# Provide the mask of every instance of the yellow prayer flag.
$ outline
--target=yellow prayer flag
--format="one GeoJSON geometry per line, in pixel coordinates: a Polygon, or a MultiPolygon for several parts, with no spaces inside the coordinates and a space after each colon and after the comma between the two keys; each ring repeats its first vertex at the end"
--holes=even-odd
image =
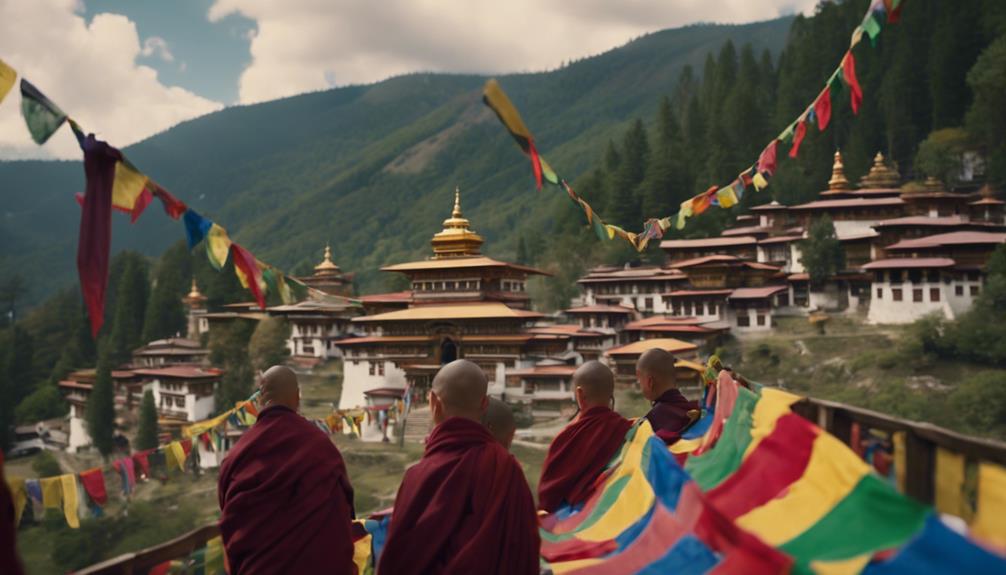
{"type": "Polygon", "coordinates": [[[760,172],[756,172],[753,178],[753,182],[757,192],[758,191],[768,187],[768,182],[765,178],[760,172]]]}
{"type": "Polygon", "coordinates": [[[730,208],[738,203],[738,199],[731,185],[720,189],[716,193],[717,201],[722,208],[730,208]]]}
{"type": "Polygon", "coordinates": [[[174,441],[169,444],[165,450],[165,453],[169,469],[173,463],[178,467],[180,471],[184,471],[186,456],[184,449],[179,441],[174,441]]]}
{"type": "Polygon", "coordinates": [[[286,282],[285,275],[281,272],[276,271],[278,294],[283,304],[289,304],[294,303],[294,299],[288,284],[286,282]]]}
{"type": "Polygon", "coordinates": [[[532,139],[531,133],[523,121],[519,113],[495,79],[489,79],[484,87],[483,94],[484,100],[497,114],[500,119],[511,133],[528,141],[532,139]]]}
{"type": "Polygon", "coordinates": [[[118,161],[115,166],[115,171],[112,195],[112,203],[114,207],[131,212],[135,205],[136,201],[142,193],[148,181],[147,177],[122,161],[118,161]]]}
{"type": "Polygon", "coordinates": [[[2,103],[4,99],[14,85],[17,76],[16,71],[0,59],[0,103],[2,103]]]}
{"type": "Polygon", "coordinates": [[[60,482],[62,490],[63,508],[65,517],[69,526],[74,529],[79,528],[77,480],[74,474],[64,474],[58,478],[60,482]]]}
{"type": "Polygon", "coordinates": [[[664,217],[658,221],[660,228],[665,231],[671,228],[672,222],[670,217],[664,217]]]}
{"type": "Polygon", "coordinates": [[[978,479],[978,491],[975,522],[972,527],[973,535],[998,547],[1006,547],[1006,468],[993,463],[983,462],[979,464],[978,479]]]}
{"type": "Polygon", "coordinates": [[[62,493],[61,480],[59,476],[43,478],[39,480],[42,493],[42,502],[44,508],[60,508],[62,504],[62,493]]]}
{"type": "Polygon", "coordinates": [[[225,229],[220,225],[213,223],[206,236],[206,249],[208,259],[213,267],[219,271],[226,263],[231,244],[232,243],[225,229]]]}
{"type": "Polygon", "coordinates": [[[20,478],[7,478],[7,484],[13,499],[15,514],[15,521],[14,526],[16,527],[20,524],[20,520],[25,506],[27,502],[27,494],[25,484],[25,480],[20,478]]]}

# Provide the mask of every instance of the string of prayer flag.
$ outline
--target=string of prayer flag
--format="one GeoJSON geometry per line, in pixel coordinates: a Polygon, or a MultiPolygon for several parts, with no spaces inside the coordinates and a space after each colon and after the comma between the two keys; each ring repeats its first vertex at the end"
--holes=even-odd
{"type": "Polygon", "coordinates": [[[725,187],[714,186],[682,203],[677,214],[660,218],[649,217],[644,223],[643,231],[637,234],[605,222],[589,204],[573,190],[566,180],[555,173],[536,148],[534,137],[511,101],[494,78],[487,81],[483,90],[483,101],[493,111],[524,153],[530,158],[536,186],[539,190],[544,182],[563,188],[574,203],[583,211],[588,225],[592,226],[600,240],[622,237],[640,251],[646,249],[649,241],[670,229],[673,221],[675,229],[684,229],[688,218],[704,213],[712,204],[727,209],[737,204],[747,186],[754,186],[756,192],[767,188],[777,169],[779,143],[790,144],[789,157],[796,158],[805,136],[808,122],[816,122],[820,131],[824,131],[830,122],[832,113],[832,91],[840,92],[843,84],[849,88],[851,109],[857,115],[864,96],[856,73],[853,49],[866,34],[873,44],[882,29],[880,23],[886,14],[888,23],[896,22],[903,6],[903,0],[873,0],[860,24],[853,30],[849,48],[819,94],[804,111],[764,148],[754,165],[740,174],[731,184],[725,187]]]}

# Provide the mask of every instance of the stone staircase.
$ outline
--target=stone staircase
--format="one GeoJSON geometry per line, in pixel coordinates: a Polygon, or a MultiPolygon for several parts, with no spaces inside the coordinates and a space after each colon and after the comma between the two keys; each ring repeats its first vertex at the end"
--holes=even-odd
{"type": "Polygon", "coordinates": [[[407,415],[404,430],[404,441],[415,443],[422,443],[432,428],[432,415],[428,406],[422,407],[413,407],[407,415]]]}

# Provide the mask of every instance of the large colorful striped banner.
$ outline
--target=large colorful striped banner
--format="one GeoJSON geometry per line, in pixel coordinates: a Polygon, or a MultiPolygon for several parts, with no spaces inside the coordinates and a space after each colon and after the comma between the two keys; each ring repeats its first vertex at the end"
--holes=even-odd
{"type": "MultiPolygon", "coordinates": [[[[667,448],[643,418],[628,431],[623,448],[597,480],[592,496],[577,508],[564,508],[540,518],[542,567],[558,575],[643,574],[757,574],[800,573],[884,575],[954,573],[1006,573],[1006,560],[947,526],[933,509],[903,495],[842,442],[790,410],[800,397],[775,389],[742,387],[724,370],[711,388],[713,395],[709,409],[683,440],[667,448]]],[[[989,482],[978,484],[978,499],[994,507],[980,509],[979,514],[1002,517],[1006,512],[998,478],[990,464],[982,464],[989,482]]],[[[975,522],[971,533],[981,536],[984,545],[1006,542],[1006,530],[981,531],[975,522]]],[[[387,519],[363,522],[373,541],[382,540],[387,527],[387,519]]],[[[372,565],[381,545],[373,545],[367,558],[365,548],[357,550],[359,565],[372,565]]]]}

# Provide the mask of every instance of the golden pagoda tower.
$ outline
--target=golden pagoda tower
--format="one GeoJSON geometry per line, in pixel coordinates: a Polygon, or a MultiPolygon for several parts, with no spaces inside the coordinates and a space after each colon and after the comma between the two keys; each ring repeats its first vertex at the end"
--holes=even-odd
{"type": "Polygon", "coordinates": [[[330,244],[326,244],[324,252],[323,261],[314,267],[316,277],[321,277],[332,276],[341,274],[341,270],[338,265],[333,262],[332,259],[330,244]]]}
{"type": "Polygon", "coordinates": [[[899,187],[901,178],[900,174],[895,168],[891,167],[886,164],[884,155],[879,150],[874,159],[874,163],[870,169],[869,173],[860,180],[859,185],[860,189],[895,189],[899,187]]]}
{"type": "Polygon", "coordinates": [[[195,278],[193,276],[190,292],[181,300],[187,309],[187,338],[195,340],[198,340],[202,332],[199,323],[199,317],[206,312],[206,307],[207,297],[200,292],[195,278]]]}
{"type": "Polygon", "coordinates": [[[469,228],[470,224],[469,220],[464,217],[461,209],[460,190],[456,186],[454,207],[450,218],[443,220],[443,230],[435,234],[431,241],[434,254],[432,259],[441,259],[458,257],[479,256],[481,246],[485,239],[469,228]]]}
{"type": "Polygon", "coordinates": [[[844,173],[844,167],[840,151],[836,150],[834,157],[832,176],[828,183],[829,190],[836,191],[850,190],[850,184],[844,173]]]}

